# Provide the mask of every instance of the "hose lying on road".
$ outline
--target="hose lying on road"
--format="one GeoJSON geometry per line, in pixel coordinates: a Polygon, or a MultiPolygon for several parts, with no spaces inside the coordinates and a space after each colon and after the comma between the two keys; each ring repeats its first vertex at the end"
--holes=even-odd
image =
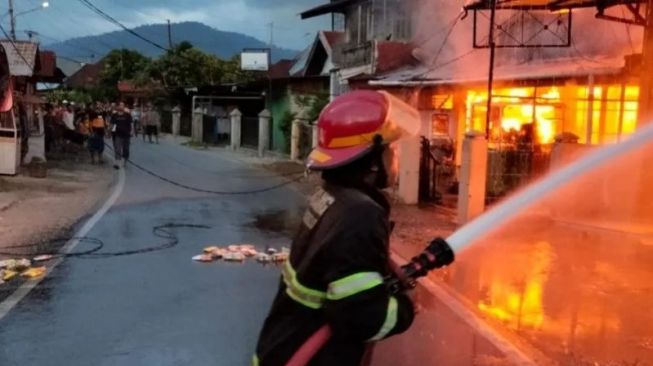
{"type": "MultiPolygon", "coordinates": [[[[264,193],[284,187],[299,181],[304,178],[306,173],[299,173],[300,175],[281,183],[263,188],[243,191],[222,191],[199,188],[187,185],[162,176],[134,162],[130,158],[126,161],[131,165],[149,175],[172,185],[188,190],[200,193],[206,193],[216,195],[246,195],[264,193]]],[[[114,151],[112,147],[105,143],[105,145],[109,150],[114,151]]]]}
{"type": "Polygon", "coordinates": [[[172,248],[179,244],[179,240],[175,233],[169,229],[184,228],[207,229],[211,226],[190,224],[180,224],[168,223],[170,224],[159,225],[152,228],[152,232],[155,236],[168,240],[160,245],[125,251],[109,252],[100,252],[104,247],[104,242],[97,238],[83,237],[60,238],[49,240],[45,243],[5,247],[9,252],[0,252],[0,255],[14,257],[25,257],[50,256],[53,258],[76,258],[93,259],[113,257],[118,257],[149,253],[172,248]],[[47,245],[63,244],[72,241],[77,241],[81,244],[88,244],[93,245],[90,249],[66,253],[53,252],[49,251],[39,252],[29,251],[28,248],[36,248],[47,245]],[[24,249],[19,252],[12,251],[12,249],[24,249]]]}

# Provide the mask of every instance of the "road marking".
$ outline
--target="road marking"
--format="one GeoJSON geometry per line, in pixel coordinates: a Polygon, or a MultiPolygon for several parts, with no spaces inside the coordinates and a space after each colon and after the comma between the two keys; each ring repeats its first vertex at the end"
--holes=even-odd
{"type": "MultiPolygon", "coordinates": [[[[29,280],[24,283],[0,304],[0,321],[26,296],[62,262],[64,258],[57,258],[54,262],[48,269],[44,276],[33,280],[29,280]]],[[[118,181],[110,197],[104,203],[100,209],[91,217],[85,223],[74,235],[76,237],[82,237],[86,236],[111,208],[115,203],[121,194],[125,185],[126,175],[123,169],[119,170],[118,181]]],[[[73,239],[66,243],[62,249],[62,253],[70,253],[79,244],[79,240],[73,239]]]]}

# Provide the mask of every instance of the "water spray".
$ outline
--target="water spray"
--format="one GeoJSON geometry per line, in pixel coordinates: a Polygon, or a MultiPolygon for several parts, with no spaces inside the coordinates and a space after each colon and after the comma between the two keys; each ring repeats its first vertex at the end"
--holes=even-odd
{"type": "MultiPolygon", "coordinates": [[[[517,193],[457,231],[445,239],[434,239],[422,253],[415,257],[407,264],[401,267],[403,274],[385,281],[390,293],[399,293],[414,288],[418,278],[426,276],[431,270],[441,268],[453,262],[455,257],[454,253],[462,250],[480,236],[492,233],[499,227],[518,215],[547,195],[579,177],[601,166],[640,148],[648,146],[653,140],[653,123],[642,126],[640,130],[622,142],[604,147],[589,154],[585,157],[574,163],[553,173],[546,178],[534,184],[527,189],[517,193]]],[[[326,325],[320,329],[312,336],[306,342],[286,365],[291,366],[303,366],[308,364],[315,354],[328,342],[332,335],[330,326],[326,325]]]]}

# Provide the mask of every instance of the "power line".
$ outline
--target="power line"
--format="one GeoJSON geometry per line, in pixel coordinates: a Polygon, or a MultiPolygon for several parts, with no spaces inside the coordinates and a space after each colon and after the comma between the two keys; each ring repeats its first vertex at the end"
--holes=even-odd
{"type": "Polygon", "coordinates": [[[19,49],[14,40],[9,35],[0,22],[0,29],[5,37],[12,45],[12,46],[20,58],[24,61],[26,65],[32,69],[34,68],[34,65],[27,60],[19,49]]]}
{"type": "MultiPolygon", "coordinates": [[[[305,177],[305,173],[301,173],[297,176],[280,183],[266,187],[257,189],[241,191],[222,191],[206,189],[190,186],[189,185],[172,180],[154,172],[136,163],[129,158],[127,162],[139,170],[157,179],[177,187],[194,192],[211,194],[215,195],[232,196],[257,194],[269,192],[292,184],[299,181],[305,177]]],[[[105,143],[106,149],[113,151],[115,150],[109,145],[105,143]]]]}
{"type": "Polygon", "coordinates": [[[118,26],[129,33],[138,38],[155,47],[165,51],[171,51],[166,47],[161,45],[143,36],[139,33],[126,26],[125,25],[94,5],[91,1],[87,0],[78,0],[83,4],[94,12],[102,17],[106,20],[118,26]]]}

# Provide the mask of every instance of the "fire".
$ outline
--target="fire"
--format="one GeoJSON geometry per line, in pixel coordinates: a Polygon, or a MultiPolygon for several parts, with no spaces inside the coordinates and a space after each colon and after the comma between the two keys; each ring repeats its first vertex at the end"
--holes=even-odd
{"type": "MultiPolygon", "coordinates": [[[[555,104],[560,104],[560,89],[553,86],[540,95],[535,95],[536,89],[529,87],[521,87],[519,88],[508,88],[498,89],[493,92],[493,109],[491,125],[492,137],[496,140],[511,139],[507,138],[506,134],[523,134],[525,125],[533,124],[535,136],[532,136],[537,143],[544,144],[552,143],[557,132],[556,117],[557,108],[555,104]]],[[[485,131],[485,121],[480,112],[485,112],[486,108],[483,104],[487,102],[487,92],[471,91],[467,94],[468,118],[467,128],[481,131],[485,131]]]]}

